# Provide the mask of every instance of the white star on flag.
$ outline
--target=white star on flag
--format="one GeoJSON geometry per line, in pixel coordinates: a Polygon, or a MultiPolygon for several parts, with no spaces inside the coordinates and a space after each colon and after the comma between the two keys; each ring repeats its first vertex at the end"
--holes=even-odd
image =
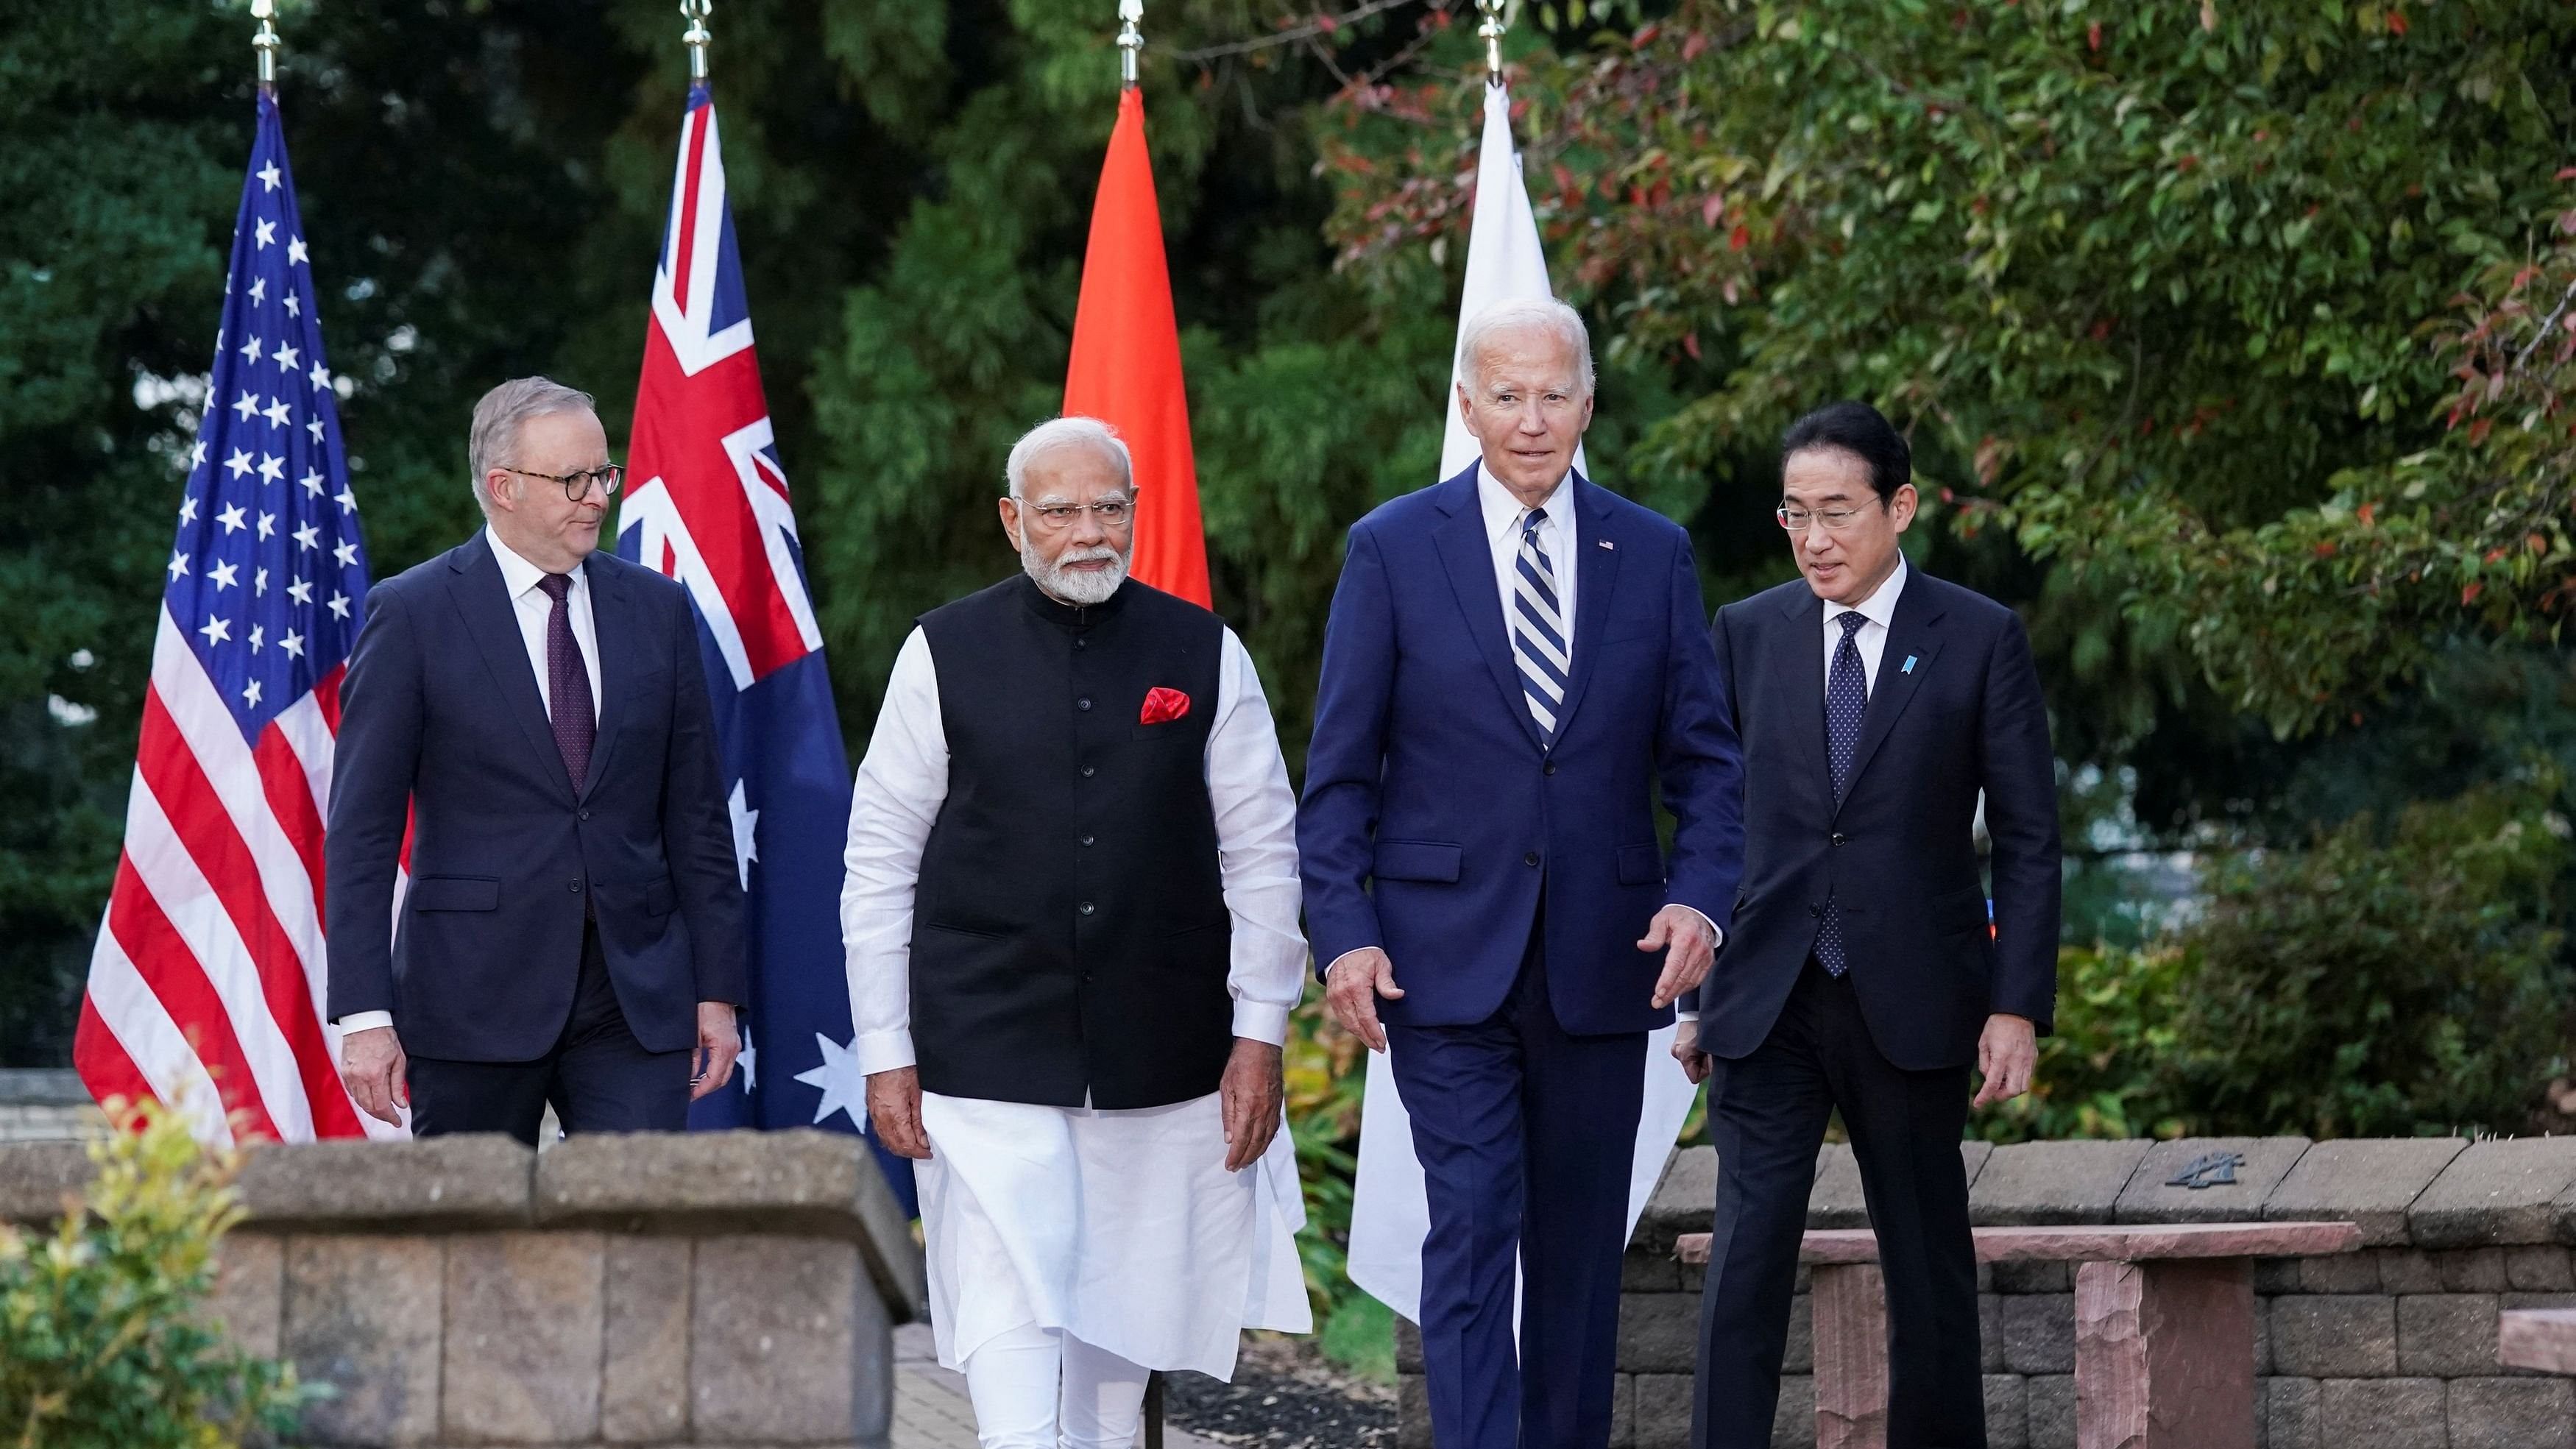
{"type": "Polygon", "coordinates": [[[307,262],[309,254],[304,243],[299,236],[290,239],[288,246],[288,259],[290,264],[302,264],[307,262]]]}
{"type": "Polygon", "coordinates": [[[318,360],[308,373],[308,379],[312,387],[319,390],[329,386],[329,372],[318,360]]]}
{"type": "Polygon", "coordinates": [[[218,516],[218,521],[228,533],[240,531],[245,525],[244,521],[245,511],[238,503],[225,506],[218,516]]]}
{"type": "MultiPolygon", "coordinates": [[[[254,305],[265,304],[265,277],[255,280],[247,294],[254,305]]],[[[257,357],[255,353],[251,355],[251,360],[256,361],[257,357]]]]}
{"type": "Polygon", "coordinates": [[[200,438],[193,444],[191,457],[189,465],[191,468],[203,466],[207,460],[206,442],[200,438]]]}
{"type": "Polygon", "coordinates": [[[299,350],[291,345],[281,345],[272,353],[272,359],[282,372],[291,372],[297,370],[299,363],[299,350]]]}
{"type": "Polygon", "coordinates": [[[265,344],[262,339],[254,334],[238,351],[249,362],[256,363],[260,358],[265,344]]]}
{"type": "Polygon", "coordinates": [[[284,426],[291,419],[291,408],[283,398],[272,397],[270,405],[263,413],[272,427],[284,426]]]}
{"type": "Polygon", "coordinates": [[[226,588],[237,585],[237,577],[238,565],[228,562],[218,562],[209,572],[208,576],[219,592],[226,588]]]}
{"type": "Polygon", "coordinates": [[[318,414],[308,421],[307,428],[317,446],[323,442],[324,422],[318,414]]]}
{"type": "Polygon", "coordinates": [[[290,583],[286,592],[297,605],[308,606],[312,603],[311,592],[312,587],[308,580],[298,579],[290,583]]]}
{"type": "Polygon", "coordinates": [[[335,591],[327,606],[334,616],[343,620],[350,618],[350,599],[343,593],[335,591]]]}
{"type": "Polygon", "coordinates": [[[205,623],[198,632],[205,636],[209,645],[229,641],[229,621],[219,616],[210,615],[205,623]]]}
{"type": "Polygon", "coordinates": [[[282,299],[282,304],[290,317],[300,317],[300,297],[290,290],[282,299]]]}
{"type": "Polygon", "coordinates": [[[236,449],[224,464],[232,473],[236,479],[243,477],[252,471],[252,462],[246,450],[236,449]]]}
{"type": "Polygon", "coordinates": [[[300,547],[305,550],[313,550],[318,548],[318,528],[309,522],[294,531],[292,536],[300,547]]]}
{"type": "Polygon", "coordinates": [[[756,830],[760,811],[748,808],[744,782],[738,779],[733,786],[728,801],[741,888],[748,892],[750,866],[757,858],[756,830]]]}
{"type": "Polygon", "coordinates": [[[254,393],[245,391],[231,408],[240,415],[242,421],[247,422],[260,412],[257,397],[254,393]]]}
{"type": "Polygon", "coordinates": [[[304,638],[299,634],[291,630],[280,639],[281,648],[291,657],[299,658],[303,655],[304,638]]]}
{"type": "Polygon", "coordinates": [[[261,458],[258,470],[264,482],[283,482],[284,458],[265,454],[261,458]]]}
{"type": "Polygon", "coordinates": [[[261,652],[264,646],[264,625],[254,625],[250,630],[248,641],[251,651],[255,654],[261,652]]]}
{"type": "Polygon", "coordinates": [[[756,1088],[757,1054],[749,1028],[745,1025],[742,1029],[742,1043],[737,1060],[742,1072],[742,1090],[749,1096],[756,1088]]]}
{"type": "Polygon", "coordinates": [[[263,597],[266,591],[268,579],[268,571],[265,567],[256,569],[254,587],[256,596],[263,597]]]}
{"type": "Polygon", "coordinates": [[[274,535],[275,514],[263,512],[257,516],[257,541],[264,542],[274,535]]]}
{"type": "Polygon", "coordinates": [[[840,1044],[817,1032],[815,1041],[823,1057],[820,1066],[795,1076],[796,1082],[816,1087],[821,1093],[812,1122],[819,1125],[835,1112],[846,1113],[855,1127],[865,1128],[865,1078],[858,1070],[853,1044],[840,1044]]]}
{"type": "Polygon", "coordinates": [[[191,572],[186,555],[183,551],[174,550],[171,561],[167,567],[169,575],[173,580],[191,572]]]}
{"type": "Polygon", "coordinates": [[[197,519],[198,501],[195,495],[184,495],[179,514],[179,519],[182,525],[193,523],[197,519]]]}
{"type": "Polygon", "coordinates": [[[255,249],[263,249],[268,245],[273,243],[276,227],[273,221],[263,219],[256,221],[255,242],[255,249]]]}
{"type": "Polygon", "coordinates": [[[335,497],[345,514],[354,512],[357,506],[354,494],[345,484],[343,489],[335,497]]]}
{"type": "Polygon", "coordinates": [[[254,174],[263,184],[264,191],[274,192],[279,186],[282,174],[274,161],[270,161],[254,174]]]}
{"type": "Polygon", "coordinates": [[[246,706],[253,708],[258,706],[262,687],[260,681],[253,679],[246,686],[243,692],[243,696],[246,706]]]}
{"type": "Polygon", "coordinates": [[[356,544],[351,541],[344,540],[334,546],[333,553],[336,561],[344,568],[354,566],[356,562],[356,544]]]}
{"type": "Polygon", "coordinates": [[[312,495],[318,497],[322,495],[323,477],[316,471],[309,470],[298,482],[312,495]]]}

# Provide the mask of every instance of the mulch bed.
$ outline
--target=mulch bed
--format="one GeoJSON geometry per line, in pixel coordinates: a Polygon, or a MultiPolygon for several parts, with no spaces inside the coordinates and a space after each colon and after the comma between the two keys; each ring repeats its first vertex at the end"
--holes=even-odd
{"type": "Polygon", "coordinates": [[[1308,1338],[1247,1338],[1231,1384],[1196,1374],[1180,1373],[1167,1376],[1166,1413],[1170,1425],[1222,1443],[1276,1449],[1392,1449],[1396,1438],[1397,1406],[1395,1388],[1356,1377],[1321,1357],[1308,1338]]]}

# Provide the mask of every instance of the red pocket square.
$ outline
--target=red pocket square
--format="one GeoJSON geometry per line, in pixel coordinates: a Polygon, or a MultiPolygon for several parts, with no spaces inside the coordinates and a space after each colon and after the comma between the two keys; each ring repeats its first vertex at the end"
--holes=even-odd
{"type": "Polygon", "coordinates": [[[1154,725],[1178,720],[1190,713],[1191,699],[1185,692],[1166,687],[1154,687],[1146,694],[1140,714],[1140,725],[1154,725]]]}

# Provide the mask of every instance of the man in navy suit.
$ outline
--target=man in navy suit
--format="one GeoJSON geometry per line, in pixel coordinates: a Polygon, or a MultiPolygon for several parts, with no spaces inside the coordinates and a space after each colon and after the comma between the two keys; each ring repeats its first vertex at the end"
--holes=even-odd
{"type": "Polygon", "coordinates": [[[2046,707],[2023,626],[2009,608],[1908,567],[1897,543],[1917,512],[1907,443],[1873,407],[1842,401],[1800,418],[1784,439],[1779,516],[1804,577],[1722,609],[1713,625],[1732,724],[1745,748],[1748,851],[1728,942],[1673,1050],[1695,1080],[1707,1080],[1709,1130],[1720,1164],[1692,1440],[1695,1449],[1766,1449],[1770,1446],[1797,1261],[1819,1145],[1837,1107],[1853,1145],[1883,1266],[1891,1327],[1888,1449],[1981,1449],[1985,1445],[1975,1268],[1961,1151],[1972,1061],[1984,1078],[1977,1106],[2023,1093],[2053,1011],[2060,900],[2060,844],[2046,707]],[[1975,842],[1981,795],[1992,879],[1991,920],[1975,842]]]}
{"type": "Polygon", "coordinates": [[[374,588],[343,688],[327,834],[328,1009],[343,1031],[343,1076],[361,1109],[394,1124],[407,1101],[416,1135],[499,1130],[533,1144],[549,1101],[567,1131],[684,1129],[688,1102],[725,1084],[738,1050],[735,1011],[748,992],[740,878],[718,772],[698,632],[681,586],[596,548],[601,521],[622,479],[589,396],[539,377],[495,387],[475,408],[471,441],[474,490],[488,527],[460,546],[374,588]],[[411,879],[396,923],[393,883],[409,817],[411,879]]]}
{"type": "Polygon", "coordinates": [[[1607,1442],[1626,1202],[1648,1035],[1707,970],[1739,874],[1741,773],[1685,531],[1576,474],[1574,452],[1593,410],[1592,364],[1580,316],[1556,302],[1490,308],[1461,329],[1459,407],[1483,457],[1453,479],[1381,506],[1353,527],[1330,617],[1298,833],[1310,934],[1336,1019],[1390,1058],[1425,1178],[1431,1227],[1423,1248],[1422,1331],[1434,1438],[1443,1449],[1598,1449],[1607,1442]],[[1657,839],[1656,787],[1678,822],[1669,866],[1657,839]],[[1514,1353],[1515,1266],[1526,1283],[1514,1353]]]}

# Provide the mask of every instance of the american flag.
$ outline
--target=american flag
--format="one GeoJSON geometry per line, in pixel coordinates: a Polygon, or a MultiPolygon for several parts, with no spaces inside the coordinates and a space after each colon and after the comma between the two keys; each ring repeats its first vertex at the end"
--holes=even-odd
{"type": "MultiPolygon", "coordinates": [[[[630,453],[631,488],[620,512],[618,551],[685,584],[699,625],[750,928],[751,994],[737,1084],[692,1106],[692,1125],[865,1129],[864,1080],[856,1070],[837,914],[851,778],[804,568],[793,507],[760,379],[711,95],[703,81],[692,87],[684,117],[668,223],[655,275],[630,453]]],[[[907,1205],[911,1199],[909,1164],[879,1150],[878,1159],[907,1205]]]]}
{"type": "Polygon", "coordinates": [[[177,1106],[207,1141],[359,1136],[363,1124],[337,1075],[337,1032],[324,1022],[323,841],[338,693],[369,582],[304,240],[275,98],[264,90],[232,243],[222,320],[169,558],[120,859],[78,1021],[73,1063],[96,1098],[156,1099],[177,1106]]]}

